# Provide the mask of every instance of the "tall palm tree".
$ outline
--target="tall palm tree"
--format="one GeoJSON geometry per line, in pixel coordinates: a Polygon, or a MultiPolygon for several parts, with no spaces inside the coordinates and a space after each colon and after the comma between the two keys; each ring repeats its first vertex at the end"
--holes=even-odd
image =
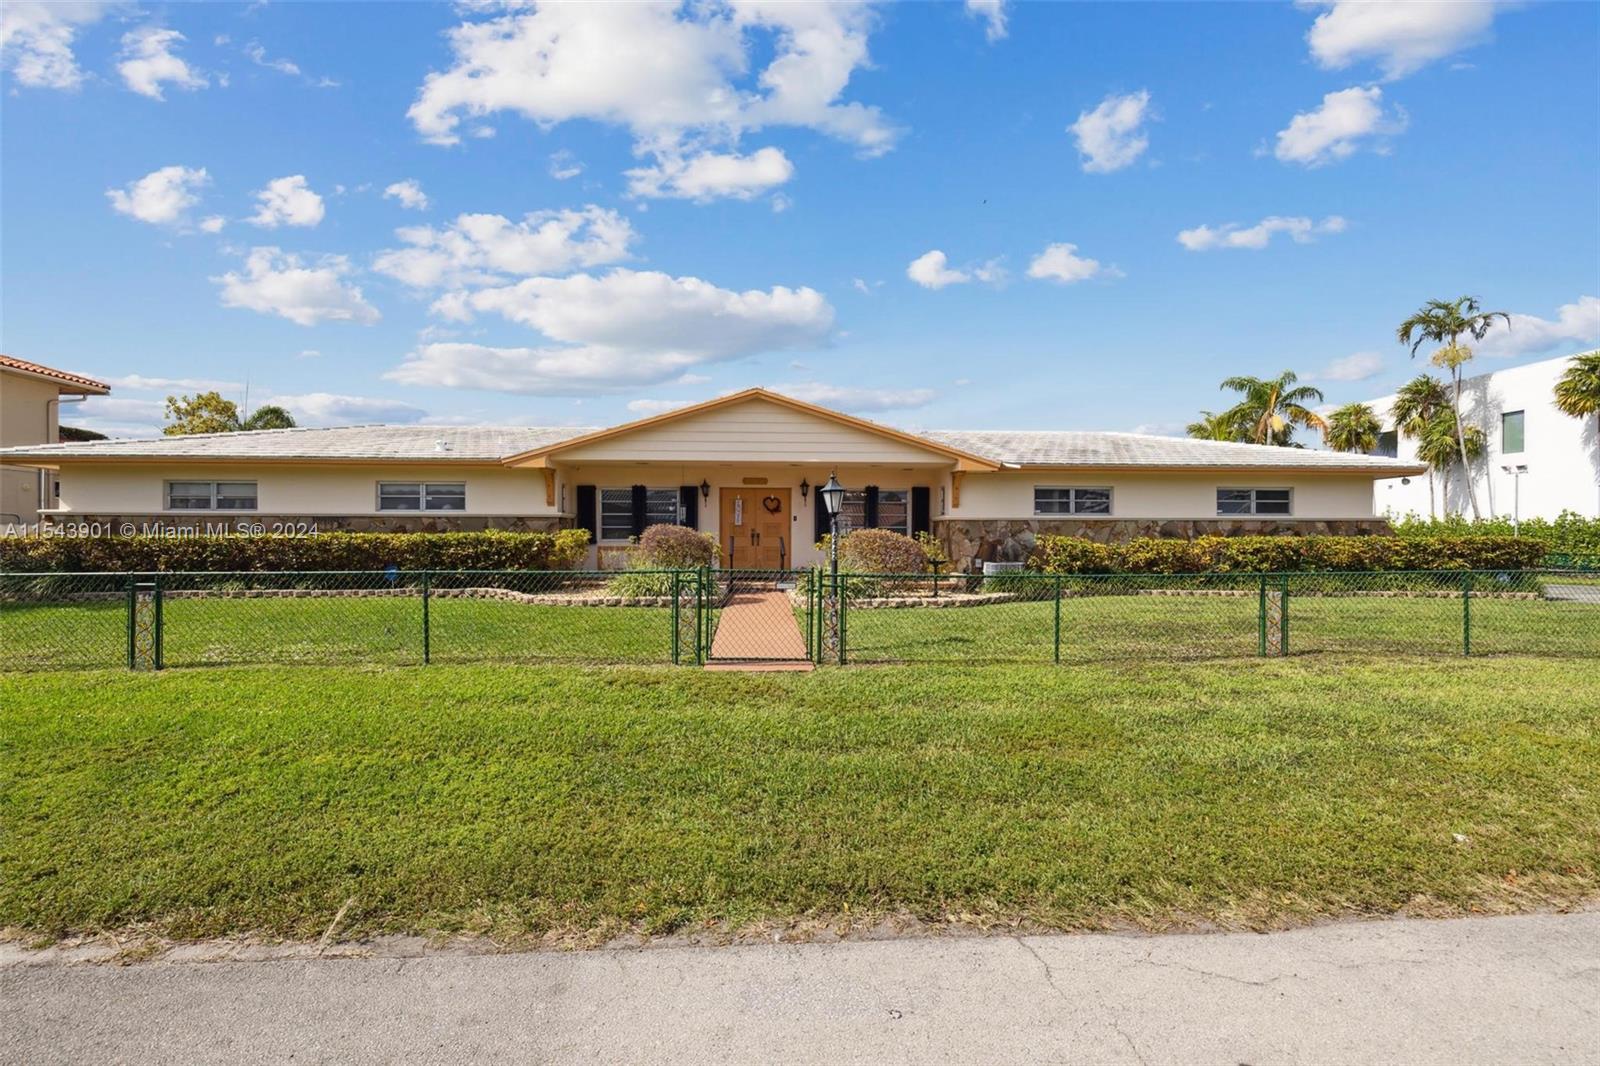
{"type": "Polygon", "coordinates": [[[1326,443],[1336,451],[1368,453],[1376,448],[1382,427],[1380,422],[1370,406],[1360,403],[1350,403],[1337,408],[1330,414],[1324,435],[1326,443]]]}
{"type": "Polygon", "coordinates": [[[1326,431],[1327,422],[1307,405],[1324,401],[1322,391],[1310,386],[1296,386],[1297,374],[1287,370],[1274,379],[1260,379],[1248,376],[1236,376],[1225,379],[1219,387],[1243,393],[1244,398],[1225,414],[1242,425],[1247,442],[1291,447],[1295,426],[1326,431]]]}
{"type": "MultiPolygon", "coordinates": [[[[1423,428],[1418,445],[1418,458],[1429,465],[1431,478],[1434,469],[1446,474],[1456,463],[1463,447],[1470,463],[1481,458],[1485,449],[1485,436],[1483,430],[1476,426],[1461,427],[1457,423],[1453,409],[1447,406],[1441,408],[1423,428]]],[[[1470,466],[1463,463],[1465,479],[1470,483],[1470,466]]]]}
{"type": "MultiPolygon", "coordinates": [[[[1449,410],[1449,396],[1442,383],[1430,375],[1422,374],[1398,389],[1390,410],[1398,432],[1404,438],[1416,440],[1420,457],[1423,436],[1428,426],[1440,411],[1449,410]]],[[[1434,466],[1430,461],[1428,468],[1428,479],[1430,499],[1430,517],[1437,517],[1434,466]]]]}
{"type": "Polygon", "coordinates": [[[1208,440],[1238,442],[1245,440],[1244,429],[1230,412],[1214,413],[1210,411],[1202,411],[1199,419],[1186,427],[1186,434],[1192,438],[1208,440]]]}
{"type": "Polygon", "coordinates": [[[1554,389],[1555,403],[1558,409],[1575,418],[1585,418],[1600,412],[1600,349],[1574,357],[1572,363],[1562,375],[1554,389]]]}
{"type": "Polygon", "coordinates": [[[1472,358],[1472,350],[1461,342],[1462,336],[1470,336],[1474,341],[1481,340],[1498,316],[1510,325],[1509,315],[1504,312],[1482,312],[1476,297],[1464,296],[1454,301],[1431,300],[1397,327],[1397,340],[1404,345],[1409,345],[1413,357],[1423,343],[1431,342],[1443,345],[1432,357],[1433,365],[1449,369],[1454,387],[1452,401],[1459,454],[1465,470],[1468,495],[1474,519],[1480,517],[1469,459],[1461,407],[1461,367],[1472,358]]]}

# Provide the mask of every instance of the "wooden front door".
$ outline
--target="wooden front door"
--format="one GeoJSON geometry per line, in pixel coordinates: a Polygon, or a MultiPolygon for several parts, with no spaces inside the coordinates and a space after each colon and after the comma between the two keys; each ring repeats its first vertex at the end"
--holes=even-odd
{"type": "Polygon", "coordinates": [[[722,566],[735,569],[781,569],[793,566],[793,528],[790,489],[761,486],[721,489],[719,533],[722,551],[722,566]]]}

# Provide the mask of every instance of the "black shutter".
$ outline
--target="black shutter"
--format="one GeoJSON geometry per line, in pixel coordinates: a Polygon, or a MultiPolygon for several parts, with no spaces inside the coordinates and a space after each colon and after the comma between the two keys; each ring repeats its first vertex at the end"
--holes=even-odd
{"type": "Polygon", "coordinates": [[[682,512],[682,524],[688,528],[697,530],[699,526],[698,514],[699,494],[698,486],[690,485],[680,486],[680,504],[682,512]]]}
{"type": "Polygon", "coordinates": [[[813,487],[811,495],[814,518],[814,537],[816,543],[821,543],[824,537],[830,533],[830,521],[827,509],[823,502],[817,489],[813,487]]]}
{"type": "Polygon", "coordinates": [[[576,490],[576,527],[586,530],[589,534],[589,543],[596,543],[598,530],[597,497],[597,490],[595,485],[577,485],[576,490]]]}
{"type": "Polygon", "coordinates": [[[641,536],[646,528],[647,508],[647,487],[643,485],[634,485],[631,489],[631,530],[634,537],[641,536]]]}
{"type": "Polygon", "coordinates": [[[879,487],[870,484],[864,488],[864,524],[866,528],[879,528],[879,487]]]}
{"type": "Polygon", "coordinates": [[[931,531],[930,513],[930,489],[924,485],[911,488],[911,531],[913,535],[931,531]]]}

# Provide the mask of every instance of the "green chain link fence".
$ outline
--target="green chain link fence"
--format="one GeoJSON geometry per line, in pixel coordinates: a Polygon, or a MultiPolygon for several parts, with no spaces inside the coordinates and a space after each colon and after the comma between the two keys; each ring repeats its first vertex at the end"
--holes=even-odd
{"type": "Polygon", "coordinates": [[[726,606],[734,595],[786,597],[788,615],[762,614],[770,639],[818,664],[1163,661],[1297,655],[1526,655],[1600,659],[1600,573],[1577,569],[1540,571],[1130,575],[1065,575],[1013,572],[991,575],[842,574],[836,583],[822,570],[734,579],[715,571],[431,571],[0,574],[0,671],[285,663],[422,665],[427,663],[500,662],[693,665],[707,662],[716,634],[737,622],[726,606]]]}

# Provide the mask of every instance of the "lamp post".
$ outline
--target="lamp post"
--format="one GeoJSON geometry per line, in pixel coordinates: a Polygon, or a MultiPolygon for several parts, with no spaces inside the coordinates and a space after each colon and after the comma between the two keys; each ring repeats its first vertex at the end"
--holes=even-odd
{"type": "Polygon", "coordinates": [[[835,472],[831,472],[826,484],[817,489],[817,495],[828,516],[830,529],[829,544],[830,586],[833,603],[828,619],[835,650],[842,660],[842,628],[841,624],[842,600],[839,593],[838,571],[839,516],[846,490],[838,481],[835,472]]]}
{"type": "Polygon", "coordinates": [[[1514,536],[1520,536],[1520,477],[1528,472],[1528,466],[1524,464],[1511,465],[1507,464],[1502,466],[1502,470],[1513,477],[1514,491],[1513,528],[1514,536]]]}

